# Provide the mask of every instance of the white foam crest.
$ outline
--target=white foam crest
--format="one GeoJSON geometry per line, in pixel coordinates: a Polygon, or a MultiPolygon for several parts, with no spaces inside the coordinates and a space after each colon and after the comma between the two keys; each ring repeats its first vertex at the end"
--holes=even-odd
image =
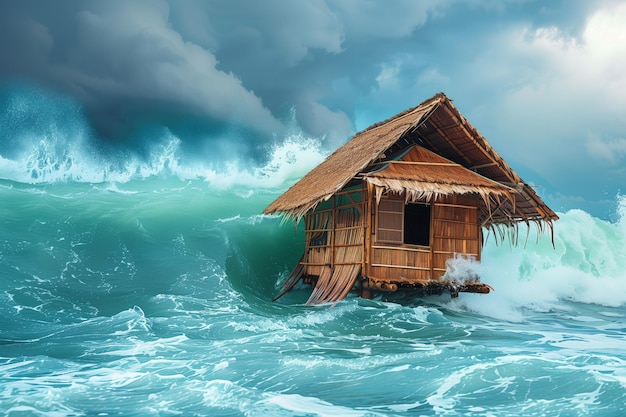
{"type": "MultiPolygon", "coordinates": [[[[284,331],[288,331],[295,335],[300,335],[303,329],[315,329],[321,325],[338,320],[345,314],[353,311],[357,308],[355,303],[343,303],[336,306],[332,309],[317,309],[305,311],[304,313],[291,316],[283,320],[276,320],[272,318],[260,318],[256,317],[250,321],[240,321],[227,323],[229,326],[238,331],[246,331],[258,334],[263,334],[269,332],[284,331]]],[[[288,339],[287,335],[279,334],[274,336],[279,338],[288,339]]]]}
{"type": "Polygon", "coordinates": [[[103,175],[92,167],[99,165],[92,155],[83,137],[77,137],[70,141],[55,129],[40,138],[22,138],[23,149],[13,160],[0,156],[0,177],[26,183],[50,183],[67,181],[88,182],[100,182],[103,175]]]}
{"type": "Polygon", "coordinates": [[[304,137],[300,134],[288,136],[284,142],[273,146],[271,150],[271,156],[265,165],[250,170],[242,167],[238,161],[232,161],[226,164],[224,168],[218,170],[214,169],[209,169],[199,173],[198,177],[203,178],[216,188],[228,189],[237,186],[244,186],[248,188],[280,188],[293,183],[317,165],[324,159],[325,155],[318,140],[304,137]]]}
{"type": "Polygon", "coordinates": [[[480,263],[473,257],[466,257],[458,254],[453,258],[446,260],[446,272],[441,279],[459,283],[470,281],[479,281],[480,271],[480,263]]]}
{"type": "MultiPolygon", "coordinates": [[[[515,321],[522,320],[521,306],[543,311],[558,307],[561,300],[615,307],[626,305],[626,196],[617,196],[619,219],[613,223],[596,218],[581,210],[572,210],[560,215],[560,219],[554,224],[554,249],[550,242],[550,237],[545,235],[536,242],[533,229],[527,245],[510,248],[507,244],[497,246],[490,241],[485,247],[478,272],[482,281],[494,287],[495,291],[490,294],[487,303],[483,295],[465,294],[455,302],[483,314],[515,321]]],[[[475,268],[474,264],[467,268],[475,268]]]]}
{"type": "Polygon", "coordinates": [[[170,351],[178,352],[181,349],[177,346],[183,344],[189,339],[184,335],[162,338],[153,341],[145,341],[132,336],[120,346],[110,345],[106,351],[94,353],[96,355],[131,357],[142,356],[155,356],[163,352],[170,351]]]}
{"type": "MultiPolygon", "coordinates": [[[[452,373],[444,378],[435,392],[427,398],[427,402],[433,407],[433,411],[438,415],[458,415],[458,411],[455,408],[464,396],[465,391],[473,385],[465,382],[471,378],[483,374],[488,370],[501,368],[508,365],[516,365],[521,369],[537,364],[542,367],[544,363],[548,366],[557,366],[563,364],[556,360],[543,357],[537,357],[526,355],[508,355],[497,358],[492,362],[477,363],[462,368],[452,373]]],[[[490,392],[506,392],[511,385],[515,389],[515,377],[500,376],[496,371],[494,380],[490,382],[489,386],[485,389],[490,392]]]]}
{"type": "Polygon", "coordinates": [[[301,414],[313,414],[321,417],[360,416],[372,415],[381,415],[370,411],[358,410],[342,406],[338,406],[314,397],[308,397],[297,394],[278,394],[264,401],[264,403],[276,405],[281,409],[294,413],[301,414]]]}
{"type": "Polygon", "coordinates": [[[205,387],[203,387],[203,401],[204,405],[213,408],[217,408],[225,410],[237,410],[243,413],[248,409],[251,409],[254,400],[260,397],[255,391],[240,386],[228,380],[212,380],[207,382],[205,387]]]}
{"type": "Polygon", "coordinates": [[[147,156],[142,157],[137,154],[119,152],[108,155],[103,154],[94,149],[81,137],[70,140],[59,134],[48,134],[38,139],[33,138],[25,139],[22,153],[11,159],[0,155],[0,178],[31,184],[69,182],[98,183],[121,183],[161,176],[177,178],[183,180],[199,179],[208,182],[210,186],[218,189],[243,188],[248,191],[248,196],[253,194],[252,189],[262,188],[266,189],[283,188],[290,185],[323,160],[325,156],[319,140],[305,137],[302,133],[294,133],[272,146],[266,164],[254,167],[240,160],[220,161],[193,161],[186,157],[181,149],[181,140],[169,132],[159,141],[155,141],[147,151],[147,156]]]}

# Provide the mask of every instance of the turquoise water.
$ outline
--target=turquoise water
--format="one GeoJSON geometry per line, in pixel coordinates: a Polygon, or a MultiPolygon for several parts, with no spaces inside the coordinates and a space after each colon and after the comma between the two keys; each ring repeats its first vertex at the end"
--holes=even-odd
{"type": "Polygon", "coordinates": [[[609,222],[575,209],[562,214],[555,226],[555,248],[547,236],[537,241],[532,229],[527,243],[514,248],[486,243],[480,274],[496,291],[489,295],[463,294],[453,301],[448,295],[423,299],[363,300],[353,295],[333,306],[303,306],[310,290],[302,285],[276,303],[270,301],[301,254],[303,237],[292,225],[260,214],[265,206],[324,156],[314,143],[295,136],[273,150],[271,160],[253,169],[242,169],[234,163],[200,167],[181,160],[176,139],[155,147],[148,158],[116,160],[98,158],[78,141],[68,141],[52,132],[30,140],[22,150],[0,156],[0,335],[0,415],[13,416],[624,416],[626,407],[626,198],[616,196],[616,221],[609,222]]]}
{"type": "Polygon", "coordinates": [[[277,218],[258,216],[275,192],[246,193],[212,189],[205,181],[152,179],[115,186],[68,183],[30,185],[8,181],[0,181],[0,318],[0,410],[3,415],[38,415],[61,416],[98,415],[326,416],[345,415],[480,415],[621,416],[626,402],[626,303],[624,223],[608,223],[576,210],[563,214],[556,227],[556,250],[547,239],[519,248],[486,246],[483,279],[497,289],[490,295],[463,294],[455,301],[446,296],[393,303],[381,299],[365,300],[352,296],[335,306],[304,307],[308,291],[304,286],[274,304],[270,300],[301,252],[300,235],[277,218]]]}

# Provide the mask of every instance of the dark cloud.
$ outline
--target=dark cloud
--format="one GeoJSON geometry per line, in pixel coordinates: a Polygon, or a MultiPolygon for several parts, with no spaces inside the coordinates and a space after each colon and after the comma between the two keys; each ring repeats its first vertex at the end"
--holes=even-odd
{"type": "Polygon", "coordinates": [[[57,4],[45,1],[25,0],[20,3],[1,3],[0,75],[6,78],[17,77],[31,80],[79,98],[100,134],[115,137],[128,132],[137,123],[160,117],[169,110],[221,122],[240,123],[263,134],[281,133],[292,109],[303,128],[316,136],[327,136],[343,141],[353,130],[354,105],[346,98],[333,98],[335,84],[343,79],[363,95],[375,86],[380,56],[389,53],[375,46],[385,41],[409,36],[416,27],[424,24],[435,2],[396,1],[393,8],[381,2],[269,1],[132,1],[67,1],[57,4]]]}
{"type": "Polygon", "coordinates": [[[51,8],[51,2],[23,2],[15,9],[12,4],[2,3],[2,35],[0,72],[5,77],[28,78],[70,94],[82,101],[97,127],[104,132],[114,134],[116,130],[129,127],[135,120],[163,114],[167,109],[221,121],[227,120],[240,123],[264,133],[272,133],[281,129],[281,124],[263,104],[260,98],[242,85],[241,81],[235,74],[216,69],[217,60],[210,51],[184,39],[169,24],[169,4],[159,1],[64,2],[60,10],[51,8]]]}

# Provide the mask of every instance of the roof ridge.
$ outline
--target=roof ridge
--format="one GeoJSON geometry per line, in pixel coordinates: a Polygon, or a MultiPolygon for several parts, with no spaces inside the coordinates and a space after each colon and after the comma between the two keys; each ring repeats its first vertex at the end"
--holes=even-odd
{"type": "Polygon", "coordinates": [[[443,92],[439,92],[439,93],[415,106],[392,116],[382,121],[377,122],[369,126],[361,131],[356,133],[354,136],[358,134],[366,132],[388,123],[393,120],[404,116],[416,110],[422,106],[429,104],[433,101],[445,99],[449,100],[443,92]]]}

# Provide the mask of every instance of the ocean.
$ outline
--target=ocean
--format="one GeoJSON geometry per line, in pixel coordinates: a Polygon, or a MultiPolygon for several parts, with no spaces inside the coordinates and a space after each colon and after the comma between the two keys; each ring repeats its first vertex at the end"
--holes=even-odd
{"type": "Polygon", "coordinates": [[[227,160],[217,165],[186,162],[180,155],[181,142],[170,137],[139,157],[121,153],[102,156],[78,139],[81,127],[64,128],[63,121],[21,140],[22,147],[0,155],[0,414],[7,416],[592,416],[626,416],[626,196],[615,196],[615,220],[599,219],[577,208],[563,213],[555,224],[554,248],[549,235],[537,236],[535,229],[522,233],[518,247],[487,240],[479,270],[483,281],[496,289],[490,295],[462,294],[454,300],[448,296],[364,300],[353,294],[335,305],[304,306],[311,289],[303,284],[276,302],[271,302],[304,248],[301,228],[278,217],[261,215],[264,207],[326,156],[316,141],[295,134],[273,145],[270,158],[256,166],[227,160]]]}

